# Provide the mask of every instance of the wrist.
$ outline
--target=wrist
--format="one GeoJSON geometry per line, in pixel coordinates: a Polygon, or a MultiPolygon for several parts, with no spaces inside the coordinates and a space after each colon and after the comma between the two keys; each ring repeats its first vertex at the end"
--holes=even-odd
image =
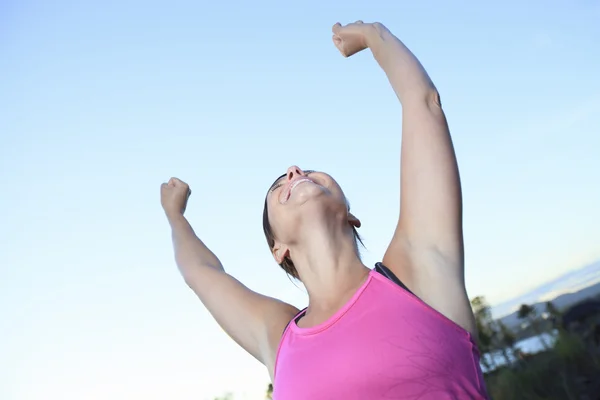
{"type": "Polygon", "coordinates": [[[184,216],[181,212],[173,211],[165,211],[169,224],[173,227],[174,227],[184,221],[185,221],[185,217],[184,216]]]}
{"type": "Polygon", "coordinates": [[[368,29],[365,30],[365,41],[366,45],[370,48],[375,45],[382,41],[384,32],[388,29],[382,24],[378,22],[373,22],[364,27],[368,29]]]}

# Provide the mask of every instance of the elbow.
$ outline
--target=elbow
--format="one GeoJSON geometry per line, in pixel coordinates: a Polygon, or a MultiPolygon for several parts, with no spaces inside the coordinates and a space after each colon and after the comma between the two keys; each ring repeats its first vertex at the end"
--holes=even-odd
{"type": "Polygon", "coordinates": [[[432,86],[432,87],[426,89],[421,93],[420,97],[421,101],[425,103],[430,110],[438,110],[442,108],[440,95],[436,88],[432,86]]]}
{"type": "Polygon", "coordinates": [[[180,270],[181,275],[185,284],[192,289],[196,286],[198,282],[198,278],[197,274],[190,273],[189,271],[180,270]]]}
{"type": "Polygon", "coordinates": [[[423,92],[421,96],[419,96],[420,100],[419,100],[422,108],[423,104],[427,110],[434,115],[442,115],[443,111],[440,96],[438,91],[434,87],[423,92]]]}
{"type": "Polygon", "coordinates": [[[186,285],[195,291],[196,291],[199,286],[205,282],[210,282],[214,281],[215,277],[225,273],[224,268],[220,265],[213,266],[208,264],[199,264],[195,263],[186,265],[180,264],[179,268],[180,273],[186,285]]]}
{"type": "Polygon", "coordinates": [[[439,93],[435,87],[433,87],[427,91],[425,98],[427,103],[430,107],[434,107],[441,108],[441,98],[439,94],[439,93]]]}
{"type": "Polygon", "coordinates": [[[436,88],[432,85],[431,87],[421,88],[413,90],[410,95],[403,99],[400,99],[403,106],[409,108],[418,108],[422,109],[424,105],[431,111],[438,111],[442,108],[440,95],[436,88]]]}
{"type": "Polygon", "coordinates": [[[198,274],[193,271],[188,270],[180,268],[180,273],[186,286],[195,291],[196,288],[201,278],[198,274]]]}

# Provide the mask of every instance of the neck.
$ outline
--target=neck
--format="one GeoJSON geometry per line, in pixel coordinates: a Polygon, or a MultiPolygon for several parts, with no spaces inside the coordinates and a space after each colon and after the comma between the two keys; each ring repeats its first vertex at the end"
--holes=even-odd
{"type": "Polygon", "coordinates": [[[299,230],[303,232],[296,245],[290,249],[291,257],[309,296],[309,311],[327,312],[338,308],[349,299],[364,281],[369,271],[359,258],[353,231],[348,222],[342,221],[335,222],[315,218],[310,225],[303,223],[299,230]]]}

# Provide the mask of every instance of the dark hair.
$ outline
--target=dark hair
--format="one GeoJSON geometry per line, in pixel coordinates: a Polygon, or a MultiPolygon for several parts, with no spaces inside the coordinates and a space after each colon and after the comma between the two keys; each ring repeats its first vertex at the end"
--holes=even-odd
{"type": "MultiPolygon", "coordinates": [[[[268,213],[268,207],[267,198],[265,198],[264,208],[263,213],[263,230],[268,244],[271,251],[275,245],[275,237],[269,220],[268,213]]],[[[293,261],[289,258],[285,257],[280,265],[283,270],[289,275],[299,280],[300,280],[299,274],[294,265],[293,261]]],[[[356,227],[352,226],[353,233],[357,247],[359,242],[364,248],[364,244],[361,238],[356,229],[356,227]]]]}

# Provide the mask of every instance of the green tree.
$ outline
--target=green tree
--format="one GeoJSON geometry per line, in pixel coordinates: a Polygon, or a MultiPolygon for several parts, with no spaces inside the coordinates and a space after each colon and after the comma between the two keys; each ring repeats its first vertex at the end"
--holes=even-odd
{"type": "Polygon", "coordinates": [[[516,352],[515,345],[517,340],[515,335],[510,328],[500,321],[496,321],[495,325],[497,329],[499,342],[503,356],[506,361],[508,366],[512,365],[513,360],[516,359],[516,352]],[[513,357],[512,359],[509,355],[509,352],[513,357]]]}
{"type": "Polygon", "coordinates": [[[543,337],[543,333],[540,327],[536,309],[531,306],[526,304],[522,304],[519,309],[517,315],[519,319],[528,321],[536,335],[537,335],[545,350],[551,349],[550,347],[543,337]]]}
{"type": "Polygon", "coordinates": [[[481,354],[480,360],[483,365],[488,372],[496,368],[496,365],[494,361],[491,353],[492,347],[492,339],[488,332],[488,328],[482,325],[481,321],[476,319],[476,323],[478,334],[477,342],[479,350],[481,354]],[[485,357],[488,355],[489,359],[485,357]]]}
{"type": "Polygon", "coordinates": [[[273,392],[273,385],[271,384],[269,384],[266,393],[266,399],[268,400],[272,400],[273,392]]]}
{"type": "Polygon", "coordinates": [[[562,314],[550,300],[546,304],[546,313],[548,313],[553,323],[554,327],[558,328],[559,331],[562,330],[562,314]]]}
{"type": "Polygon", "coordinates": [[[562,314],[554,304],[550,301],[549,300],[546,304],[546,312],[551,316],[556,318],[560,318],[562,315],[562,314]]]}
{"type": "Polygon", "coordinates": [[[471,300],[471,306],[476,319],[479,319],[483,321],[487,322],[491,321],[491,309],[484,296],[477,296],[471,300]]]}
{"type": "Polygon", "coordinates": [[[491,309],[484,296],[477,296],[471,300],[471,304],[475,319],[478,336],[478,346],[481,353],[481,361],[484,367],[489,371],[497,368],[493,355],[495,337],[497,336],[492,321],[491,309]],[[486,353],[489,357],[485,357],[486,353]]]}

